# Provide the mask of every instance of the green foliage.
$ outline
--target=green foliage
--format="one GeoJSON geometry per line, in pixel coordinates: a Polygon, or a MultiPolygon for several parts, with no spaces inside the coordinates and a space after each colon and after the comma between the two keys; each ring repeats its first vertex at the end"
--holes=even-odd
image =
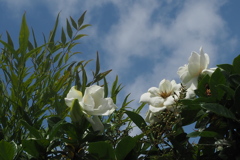
{"type": "Polygon", "coordinates": [[[106,77],[113,70],[102,71],[98,51],[96,55],[95,65],[90,76],[86,66],[94,60],[89,60],[73,61],[80,52],[73,52],[74,47],[78,45],[80,40],[87,35],[81,32],[90,24],[84,24],[84,19],[86,12],[84,12],[76,22],[72,17],[66,19],[66,26],[59,29],[59,14],[57,17],[53,28],[47,36],[44,35],[44,43],[39,45],[33,29],[29,30],[25,14],[23,15],[19,34],[18,46],[16,45],[10,34],[6,31],[6,41],[0,39],[2,47],[0,57],[0,102],[0,159],[8,160],[15,159],[82,159],[89,160],[95,159],[114,160],[135,159],[160,159],[164,160],[171,159],[238,159],[240,155],[238,151],[240,147],[240,99],[240,55],[233,60],[233,64],[220,64],[212,75],[204,75],[199,78],[195,99],[184,99],[187,90],[182,86],[179,101],[176,101],[173,111],[165,110],[153,116],[159,121],[148,124],[140,114],[145,109],[146,103],[141,103],[137,109],[131,109],[129,106],[133,100],[129,100],[130,94],[126,95],[120,102],[119,94],[123,88],[117,75],[111,84],[106,77]],[[117,105],[118,109],[108,116],[97,116],[103,124],[103,130],[94,130],[92,116],[85,113],[79,101],[74,99],[71,108],[66,105],[64,99],[73,85],[85,95],[86,88],[96,84],[103,87],[104,93],[104,98],[112,99],[113,103],[117,105]],[[190,124],[195,124],[195,131],[186,134],[185,127],[190,124]],[[130,134],[133,128],[140,128],[139,134],[133,136],[130,134]],[[192,144],[191,138],[199,137],[198,143],[192,144]]]}

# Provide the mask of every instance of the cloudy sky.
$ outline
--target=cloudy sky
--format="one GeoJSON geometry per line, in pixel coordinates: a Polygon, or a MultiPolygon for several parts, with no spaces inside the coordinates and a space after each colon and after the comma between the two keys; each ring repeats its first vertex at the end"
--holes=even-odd
{"type": "Polygon", "coordinates": [[[174,79],[179,82],[179,78],[176,72],[179,66],[186,64],[191,52],[196,51],[202,46],[205,52],[209,54],[211,63],[209,67],[213,67],[217,64],[224,63],[231,63],[233,59],[240,53],[240,21],[238,17],[240,14],[240,2],[237,0],[203,0],[199,1],[193,0],[121,0],[42,0],[0,0],[0,32],[3,40],[6,36],[5,31],[8,30],[13,38],[17,39],[22,15],[25,11],[29,27],[33,27],[39,41],[42,42],[42,33],[47,34],[53,27],[57,15],[60,11],[60,25],[65,26],[65,19],[71,16],[76,19],[87,9],[85,22],[93,25],[82,32],[90,35],[81,40],[81,45],[76,49],[84,53],[81,57],[77,57],[79,60],[95,58],[96,51],[100,52],[100,57],[103,70],[114,69],[109,78],[110,80],[118,74],[119,80],[125,87],[122,93],[124,95],[131,93],[131,99],[136,99],[131,107],[137,107],[140,95],[145,92],[152,86],[157,86],[162,79],[174,79]]]}

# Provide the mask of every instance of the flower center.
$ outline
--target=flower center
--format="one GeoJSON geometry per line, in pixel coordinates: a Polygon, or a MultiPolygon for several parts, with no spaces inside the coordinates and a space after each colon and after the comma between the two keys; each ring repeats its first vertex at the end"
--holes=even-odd
{"type": "Polygon", "coordinates": [[[171,92],[162,92],[161,91],[160,96],[165,99],[166,98],[170,96],[171,94],[171,92]]]}

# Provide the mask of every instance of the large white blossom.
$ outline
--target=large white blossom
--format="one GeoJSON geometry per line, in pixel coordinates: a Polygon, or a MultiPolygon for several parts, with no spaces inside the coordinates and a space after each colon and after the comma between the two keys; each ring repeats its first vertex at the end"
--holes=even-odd
{"type": "Polygon", "coordinates": [[[211,75],[215,70],[215,68],[212,68],[208,69],[209,62],[210,62],[208,54],[203,51],[202,46],[200,49],[200,54],[199,54],[196,52],[192,52],[190,57],[189,58],[188,62],[189,62],[186,66],[186,63],[184,66],[180,67],[179,68],[177,72],[180,77],[181,80],[183,85],[184,85],[188,88],[196,89],[198,84],[198,79],[199,75],[204,74],[206,74],[211,75]]]}
{"type": "Polygon", "coordinates": [[[85,91],[84,96],[82,96],[82,92],[78,91],[74,85],[70,90],[65,99],[65,102],[67,106],[71,107],[75,99],[78,99],[79,105],[85,116],[87,120],[91,123],[94,130],[102,130],[103,126],[98,116],[104,116],[109,115],[114,112],[117,107],[116,106],[111,98],[104,98],[104,88],[96,85],[93,85],[89,87],[86,87],[85,91]]]}
{"type": "Polygon", "coordinates": [[[176,83],[175,80],[170,81],[168,80],[163,79],[160,83],[158,88],[156,87],[151,87],[147,92],[142,95],[141,94],[140,102],[144,102],[149,104],[149,110],[154,113],[161,111],[167,108],[168,109],[172,110],[174,106],[175,101],[178,100],[179,93],[180,91],[181,85],[176,83]]]}

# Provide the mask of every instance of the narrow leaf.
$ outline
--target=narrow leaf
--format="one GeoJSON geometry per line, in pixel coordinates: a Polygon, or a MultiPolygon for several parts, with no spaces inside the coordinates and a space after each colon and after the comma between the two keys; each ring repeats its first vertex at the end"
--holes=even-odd
{"type": "Polygon", "coordinates": [[[67,25],[67,32],[70,39],[72,38],[72,32],[73,34],[72,29],[68,20],[69,19],[66,19],[67,25]]]}
{"type": "Polygon", "coordinates": [[[26,15],[25,12],[22,18],[22,22],[19,36],[19,47],[20,53],[23,53],[21,54],[25,53],[28,46],[29,31],[26,20],[26,15]]]}
{"type": "Polygon", "coordinates": [[[80,28],[83,23],[86,12],[87,11],[85,11],[78,20],[78,28],[80,28]]]}
{"type": "Polygon", "coordinates": [[[64,45],[66,42],[66,36],[63,28],[62,27],[61,40],[64,45]]]}
{"type": "Polygon", "coordinates": [[[70,16],[70,19],[73,27],[77,30],[77,25],[73,18],[70,16]]]}

